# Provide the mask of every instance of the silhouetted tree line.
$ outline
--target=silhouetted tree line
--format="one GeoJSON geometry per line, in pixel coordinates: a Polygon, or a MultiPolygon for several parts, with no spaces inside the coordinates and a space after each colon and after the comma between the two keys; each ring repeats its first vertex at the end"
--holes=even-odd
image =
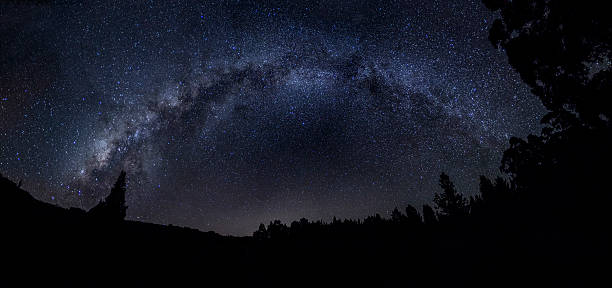
{"type": "MultiPolygon", "coordinates": [[[[538,284],[549,286],[586,286],[611,282],[605,276],[612,267],[612,225],[611,221],[612,187],[608,178],[612,171],[612,128],[610,124],[612,117],[612,48],[612,18],[602,1],[592,1],[534,0],[528,1],[482,0],[488,8],[501,13],[501,18],[493,22],[489,39],[494,46],[503,48],[508,55],[509,62],[549,111],[541,121],[545,126],[539,135],[529,135],[526,139],[512,138],[509,147],[504,153],[500,169],[504,176],[493,180],[481,175],[479,193],[468,199],[457,192],[446,173],[440,176],[441,193],[435,195],[433,208],[424,204],[421,215],[413,206],[407,206],[404,213],[396,208],[387,219],[375,214],[363,220],[334,220],[328,223],[303,219],[288,226],[278,221],[263,225],[253,234],[256,239],[273,242],[277,240],[362,237],[373,234],[380,238],[374,242],[382,246],[399,237],[404,245],[420,242],[420,257],[438,259],[440,263],[421,263],[435,272],[437,284],[443,286],[522,286],[538,284]]],[[[402,252],[404,247],[396,247],[392,252],[402,252]]],[[[433,275],[427,268],[423,275],[433,275]]]]}
{"type": "Polygon", "coordinates": [[[88,212],[76,208],[65,209],[37,200],[7,178],[0,177],[5,248],[4,260],[12,268],[6,274],[26,283],[60,283],[74,286],[178,285],[193,281],[214,286],[275,286],[438,287],[515,287],[519,286],[608,287],[612,263],[611,187],[612,139],[611,70],[612,20],[604,1],[524,0],[482,0],[489,9],[500,12],[501,18],[493,23],[489,38],[494,46],[504,49],[511,64],[550,112],[541,120],[545,127],[539,135],[529,135],[526,139],[512,138],[500,164],[501,176],[494,179],[481,176],[479,192],[469,198],[460,193],[446,174],[440,176],[440,192],[434,195],[433,207],[425,204],[421,210],[409,205],[403,210],[396,208],[386,217],[377,214],[363,219],[334,219],[329,222],[301,219],[287,225],[277,220],[259,226],[252,237],[226,237],[185,228],[126,221],[125,172],[121,174],[110,195],[88,212]],[[36,273],[40,277],[18,277],[21,271],[36,273]]]}
{"type": "MultiPolygon", "coordinates": [[[[313,221],[303,218],[298,221],[294,221],[289,225],[284,224],[279,220],[271,221],[268,225],[260,224],[258,230],[253,233],[253,237],[260,240],[269,239],[278,239],[299,238],[309,234],[329,234],[365,231],[388,228],[393,229],[413,228],[423,225],[435,225],[440,222],[445,223],[452,223],[467,218],[474,207],[474,213],[478,213],[479,207],[484,206],[484,199],[488,200],[490,196],[484,198],[480,196],[472,198],[468,201],[463,195],[457,192],[448,175],[441,173],[440,178],[440,186],[444,192],[435,194],[434,198],[435,210],[429,205],[423,205],[423,217],[415,207],[408,205],[403,212],[396,207],[391,213],[389,218],[385,218],[378,214],[361,219],[345,219],[341,220],[334,217],[331,222],[325,222],[321,220],[313,221]]],[[[490,180],[483,176],[484,183],[490,184],[490,180]]],[[[498,181],[504,181],[502,185],[505,185],[505,181],[499,177],[498,181]]]]}

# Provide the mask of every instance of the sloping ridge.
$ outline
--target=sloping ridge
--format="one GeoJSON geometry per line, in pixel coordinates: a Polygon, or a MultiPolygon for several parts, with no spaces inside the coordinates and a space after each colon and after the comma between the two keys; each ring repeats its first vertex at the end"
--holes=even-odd
{"type": "MultiPolygon", "coordinates": [[[[193,280],[191,277],[176,278],[185,273],[195,273],[193,269],[207,269],[213,271],[229,266],[228,260],[242,258],[241,250],[234,247],[244,246],[246,239],[222,236],[214,232],[202,232],[194,229],[169,225],[164,225],[119,219],[112,211],[102,211],[117,208],[109,204],[108,198],[89,211],[99,211],[94,213],[76,208],[64,208],[38,200],[14,182],[0,175],[0,193],[2,197],[0,208],[2,217],[1,232],[2,238],[3,262],[12,264],[4,272],[1,283],[8,283],[18,282],[21,287],[38,285],[83,286],[120,286],[168,283],[193,280]],[[115,215],[108,219],[101,216],[115,215]],[[114,281],[122,281],[119,285],[114,281]]],[[[224,271],[218,270],[217,274],[222,275],[224,271]]]]}
{"type": "MultiPolygon", "coordinates": [[[[213,232],[202,232],[198,230],[190,228],[170,225],[171,226],[127,220],[124,220],[125,215],[125,211],[118,211],[119,216],[113,215],[113,209],[118,209],[114,205],[113,201],[125,202],[125,190],[117,189],[117,183],[108,197],[92,208],[88,211],[73,207],[69,208],[65,208],[39,200],[34,197],[28,192],[22,189],[20,184],[14,182],[0,174],[0,194],[2,198],[0,209],[4,215],[4,219],[10,219],[9,223],[24,225],[42,223],[48,224],[55,221],[57,225],[77,224],[76,223],[95,225],[127,225],[131,227],[142,226],[137,229],[142,230],[167,230],[167,232],[176,232],[194,234],[202,234],[210,236],[221,236],[213,232]],[[106,219],[99,216],[111,216],[113,219],[106,219]]],[[[123,180],[124,181],[125,173],[122,173],[123,180]]],[[[125,209],[128,207],[120,207],[125,209]]]]}

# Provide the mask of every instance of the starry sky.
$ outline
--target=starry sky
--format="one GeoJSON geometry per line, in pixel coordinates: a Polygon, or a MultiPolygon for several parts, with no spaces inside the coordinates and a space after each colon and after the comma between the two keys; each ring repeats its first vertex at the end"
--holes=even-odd
{"type": "Polygon", "coordinates": [[[487,39],[489,26],[496,17],[477,0],[363,1],[85,1],[53,1],[41,4],[0,4],[0,172],[14,180],[23,179],[23,187],[39,199],[65,207],[90,208],[106,196],[121,169],[128,171],[128,219],[178,225],[236,235],[248,235],[262,222],[273,220],[355,218],[378,213],[385,216],[394,208],[431,202],[441,171],[449,174],[461,192],[470,195],[477,191],[479,175],[498,175],[501,156],[510,138],[537,132],[544,109],[507,63],[504,51],[495,50],[487,39]]]}

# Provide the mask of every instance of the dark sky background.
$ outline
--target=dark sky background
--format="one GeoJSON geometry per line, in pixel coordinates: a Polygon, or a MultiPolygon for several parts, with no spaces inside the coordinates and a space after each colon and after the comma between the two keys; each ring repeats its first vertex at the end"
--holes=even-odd
{"type": "Polygon", "coordinates": [[[450,175],[462,193],[470,195],[477,191],[479,175],[497,175],[502,153],[511,137],[537,132],[544,108],[509,66],[504,51],[495,50],[486,38],[494,16],[479,1],[421,1],[136,1],[87,1],[86,5],[64,1],[35,5],[0,4],[0,172],[15,180],[24,179],[23,187],[43,201],[88,209],[106,196],[122,168],[128,172],[128,219],[185,226],[237,235],[251,234],[261,222],[276,220],[354,218],[379,213],[386,216],[392,208],[428,203],[439,190],[437,182],[442,171],[450,175]]]}

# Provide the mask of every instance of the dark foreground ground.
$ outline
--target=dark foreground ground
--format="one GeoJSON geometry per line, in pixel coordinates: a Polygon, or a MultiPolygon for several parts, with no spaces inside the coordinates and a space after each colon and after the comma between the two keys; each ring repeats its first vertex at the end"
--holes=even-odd
{"type": "Polygon", "coordinates": [[[98,286],[113,287],[136,286],[264,287],[468,287],[472,286],[507,287],[542,285],[584,287],[608,280],[610,269],[610,239],[609,226],[596,235],[573,224],[558,226],[556,219],[529,220],[497,217],[496,227],[491,227],[493,222],[479,216],[473,200],[472,213],[459,220],[429,213],[431,208],[425,207],[422,215],[410,206],[403,212],[395,211],[390,219],[374,216],[361,221],[310,222],[304,219],[288,226],[278,222],[263,226],[251,237],[225,237],[212,232],[206,233],[191,229],[98,217],[79,209],[64,209],[35,199],[8,179],[2,178],[0,182],[3,214],[2,279],[3,287],[52,286],[98,286]]]}

